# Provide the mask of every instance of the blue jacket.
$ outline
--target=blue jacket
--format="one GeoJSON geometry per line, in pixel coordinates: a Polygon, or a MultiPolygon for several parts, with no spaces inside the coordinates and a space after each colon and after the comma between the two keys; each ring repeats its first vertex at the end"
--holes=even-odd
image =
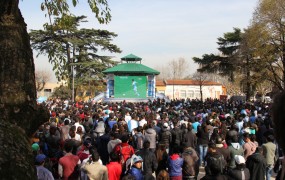
{"type": "Polygon", "coordinates": [[[169,174],[170,177],[175,176],[182,176],[182,170],[183,162],[183,158],[181,158],[178,154],[174,154],[172,155],[168,158],[169,174]]]}
{"type": "Polygon", "coordinates": [[[132,167],[129,172],[133,177],[135,177],[136,180],[143,180],[143,175],[141,169],[138,169],[134,167],[132,167]]]}

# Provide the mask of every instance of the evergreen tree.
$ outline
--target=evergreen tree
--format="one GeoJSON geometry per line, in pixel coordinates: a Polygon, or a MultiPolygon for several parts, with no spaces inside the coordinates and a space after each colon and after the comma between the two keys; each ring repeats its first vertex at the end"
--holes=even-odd
{"type": "Polygon", "coordinates": [[[219,55],[209,54],[205,54],[201,57],[203,58],[193,57],[194,62],[199,64],[201,66],[198,70],[198,72],[218,73],[218,74],[229,77],[230,81],[234,81],[234,73],[237,69],[237,58],[237,54],[241,39],[241,30],[235,27],[233,32],[228,32],[223,35],[223,37],[219,37],[218,40],[217,44],[219,45],[218,50],[219,50],[221,54],[219,55]]]}
{"type": "Polygon", "coordinates": [[[38,55],[43,54],[48,56],[49,61],[52,65],[58,80],[64,80],[69,79],[71,83],[73,71],[72,71],[75,66],[76,77],[79,78],[85,82],[84,77],[92,77],[97,80],[102,80],[103,76],[102,71],[117,64],[113,60],[112,62],[111,57],[98,55],[98,51],[101,50],[118,53],[122,51],[116,46],[111,43],[112,39],[118,35],[115,34],[106,30],[84,29],[78,29],[81,22],[85,22],[85,16],[76,17],[68,15],[64,15],[63,17],[56,19],[54,25],[46,26],[45,30],[31,30],[30,35],[32,44],[32,48],[38,51],[38,55]]]}

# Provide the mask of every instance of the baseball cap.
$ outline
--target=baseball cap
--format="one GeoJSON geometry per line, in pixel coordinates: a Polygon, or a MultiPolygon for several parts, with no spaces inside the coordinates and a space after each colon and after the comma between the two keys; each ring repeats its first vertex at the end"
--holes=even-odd
{"type": "Polygon", "coordinates": [[[235,162],[238,164],[245,164],[245,158],[243,156],[239,155],[235,155],[234,159],[235,157],[235,162]]]}
{"type": "Polygon", "coordinates": [[[46,158],[47,157],[43,154],[38,154],[36,157],[35,161],[38,163],[42,163],[46,158]]]}
{"type": "Polygon", "coordinates": [[[168,123],[165,122],[163,125],[164,128],[168,128],[168,123]]]}

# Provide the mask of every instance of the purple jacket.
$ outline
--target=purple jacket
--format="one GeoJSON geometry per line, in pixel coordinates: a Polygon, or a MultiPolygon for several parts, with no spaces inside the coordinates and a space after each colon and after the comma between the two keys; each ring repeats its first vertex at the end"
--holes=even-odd
{"type": "Polygon", "coordinates": [[[169,174],[170,177],[177,176],[182,176],[182,170],[183,162],[183,158],[181,158],[178,154],[174,154],[172,155],[168,158],[169,174]]]}

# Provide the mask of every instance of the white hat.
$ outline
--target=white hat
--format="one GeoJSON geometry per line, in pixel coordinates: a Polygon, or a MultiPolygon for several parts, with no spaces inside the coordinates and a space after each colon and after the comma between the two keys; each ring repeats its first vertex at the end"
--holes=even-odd
{"type": "Polygon", "coordinates": [[[234,159],[235,157],[235,162],[238,164],[245,164],[245,158],[243,156],[239,155],[235,155],[234,159]]]}
{"type": "Polygon", "coordinates": [[[168,128],[168,123],[165,122],[163,125],[164,128],[168,128]]]}

